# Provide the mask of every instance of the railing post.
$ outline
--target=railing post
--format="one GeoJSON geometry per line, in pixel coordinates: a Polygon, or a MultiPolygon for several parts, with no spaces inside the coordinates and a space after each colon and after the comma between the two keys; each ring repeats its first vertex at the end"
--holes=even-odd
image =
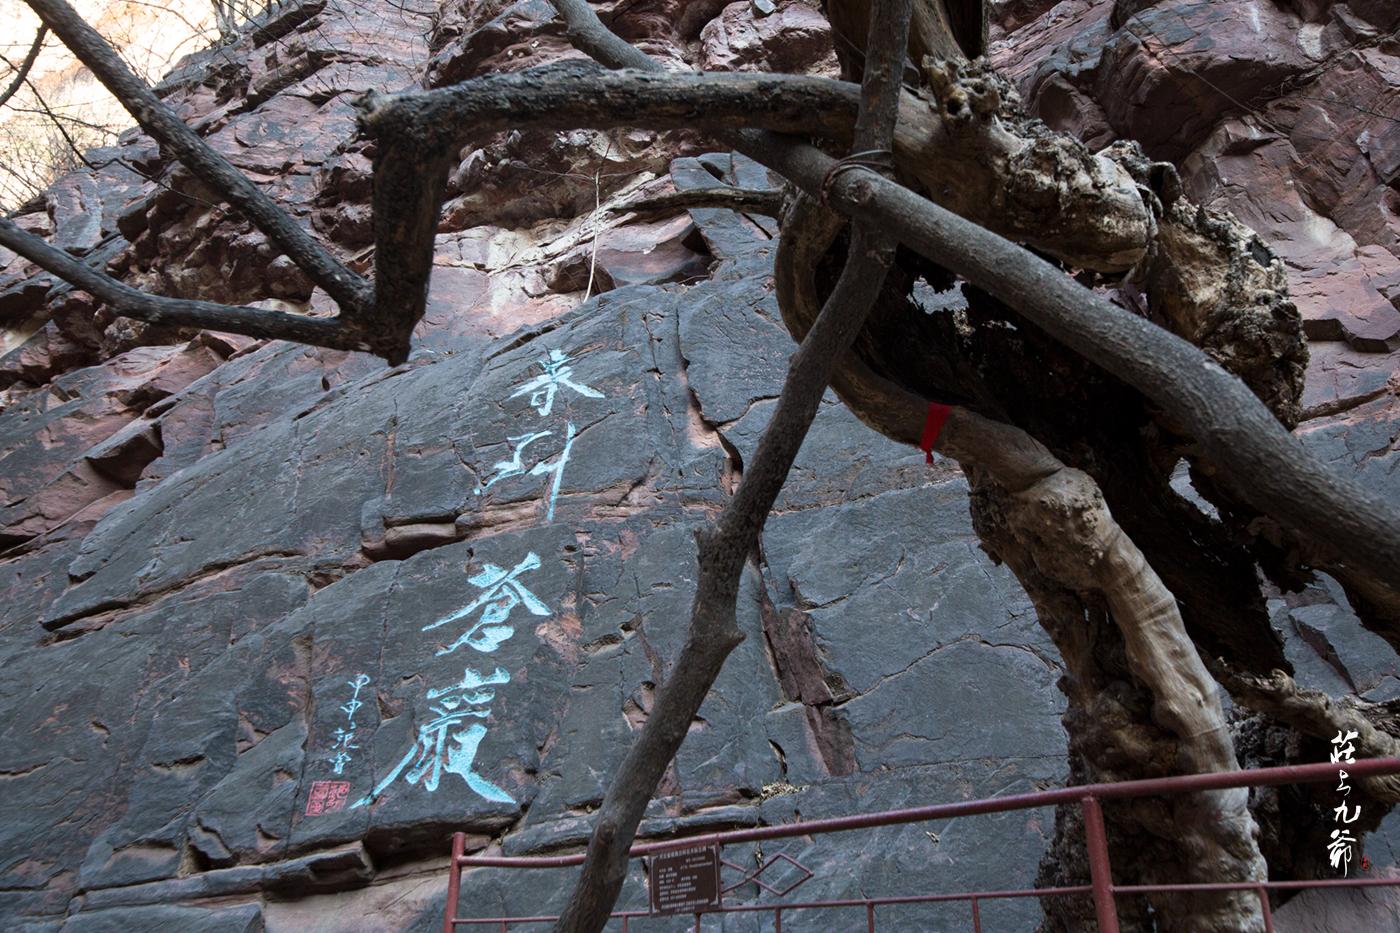
{"type": "Polygon", "coordinates": [[[443,929],[444,933],[454,933],[456,914],[460,891],[461,869],[460,860],[465,850],[465,833],[457,832],[452,836],[451,858],[445,917],[443,929]]]}
{"type": "Polygon", "coordinates": [[[979,902],[976,897],[971,897],[971,905],[974,933],[981,933],[979,902]]]}
{"type": "Polygon", "coordinates": [[[780,907],[775,909],[775,933],[782,933],[782,922],[781,918],[782,914],[782,910],[780,907]]]}
{"type": "Polygon", "coordinates": [[[1274,933],[1268,889],[1261,885],[1256,889],[1261,902],[1261,911],[1266,933],[1274,933]]]}
{"type": "Polygon", "coordinates": [[[875,933],[875,906],[873,902],[867,900],[866,904],[867,912],[867,923],[868,933],[875,933]]]}
{"type": "Polygon", "coordinates": [[[1111,867],[1101,807],[1098,799],[1091,795],[1081,798],[1086,837],[1086,842],[1096,914],[1100,933],[1120,933],[1112,887],[1111,867]]]}

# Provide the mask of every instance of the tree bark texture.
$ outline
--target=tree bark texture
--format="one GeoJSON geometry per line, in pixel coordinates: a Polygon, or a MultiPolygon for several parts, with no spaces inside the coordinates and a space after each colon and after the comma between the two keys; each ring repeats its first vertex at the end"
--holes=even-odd
{"type": "Polygon", "coordinates": [[[613,211],[642,213],[666,211],[670,212],[692,209],[721,208],[743,213],[777,217],[781,214],[783,203],[781,190],[750,189],[722,186],[707,188],[695,188],[643,197],[618,206],[613,211]]]}

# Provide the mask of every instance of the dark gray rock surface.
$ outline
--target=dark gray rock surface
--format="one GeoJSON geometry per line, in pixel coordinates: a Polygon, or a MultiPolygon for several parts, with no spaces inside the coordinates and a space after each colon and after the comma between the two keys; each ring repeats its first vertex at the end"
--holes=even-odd
{"type": "MultiPolygon", "coordinates": [[[[181,417],[182,431],[227,441],[169,444],[148,475],[82,537],[11,559],[47,571],[53,581],[6,630],[9,667],[62,672],[7,691],[7,790],[22,806],[6,849],[45,839],[32,857],[10,866],[13,887],[49,893],[5,909],[39,918],[78,908],[83,923],[151,923],[165,904],[214,896],[286,900],[288,865],[362,840],[373,866],[433,858],[454,829],[513,853],[545,852],[586,839],[587,817],[680,647],[694,589],[694,531],[720,504],[764,420],[790,345],[762,283],[769,259],[760,253],[694,286],[630,286],[609,291],[541,327],[419,358],[398,370],[373,369],[325,391],[317,352],[269,346],[237,358],[161,407],[151,420],[181,417]],[[249,381],[287,372],[288,355],[306,361],[316,384],[269,386],[287,410],[278,418],[249,381]],[[420,550],[383,560],[364,547],[369,529],[382,537],[416,527],[420,550]],[[743,378],[727,379],[735,346],[752,355],[743,378]]],[[[747,576],[739,606],[745,641],[730,659],[643,826],[648,834],[754,825],[783,812],[822,815],[1020,788],[1062,778],[1064,751],[1054,661],[1014,580],[975,549],[960,477],[872,434],[835,403],[826,404],[765,538],[766,573],[747,576]],[[1018,715],[978,722],[985,710],[1010,703],[1018,715]]],[[[812,888],[845,897],[866,877],[914,891],[930,844],[920,828],[889,835],[888,856],[851,873],[836,839],[801,857],[824,878],[812,888]]],[[[1031,865],[1044,834],[1018,817],[940,844],[953,878],[970,885],[994,852],[1016,847],[1031,865]]],[[[558,879],[502,888],[486,872],[469,883],[506,909],[542,910],[559,900],[558,879]]],[[[362,875],[341,868],[333,884],[354,887],[362,875]]]]}

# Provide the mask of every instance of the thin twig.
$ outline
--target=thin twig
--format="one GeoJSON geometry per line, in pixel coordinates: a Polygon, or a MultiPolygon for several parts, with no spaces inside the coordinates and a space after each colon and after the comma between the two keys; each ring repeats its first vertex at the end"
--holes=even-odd
{"type": "Polygon", "coordinates": [[[38,56],[42,49],[43,43],[48,31],[47,26],[41,25],[26,56],[17,69],[10,65],[15,72],[15,76],[10,84],[0,96],[0,107],[3,107],[24,83],[38,56]]]}
{"type": "Polygon", "coordinates": [[[596,273],[598,247],[600,232],[598,228],[598,217],[601,212],[601,185],[600,174],[612,147],[612,140],[609,136],[607,146],[602,158],[598,171],[594,173],[593,180],[595,191],[595,208],[589,220],[594,226],[591,251],[589,276],[583,301],[587,301],[591,297],[596,273]]]}
{"type": "MultiPolygon", "coordinates": [[[[116,136],[115,131],[81,121],[65,117],[61,117],[52,110],[33,83],[26,79],[25,83],[33,94],[39,109],[12,107],[16,112],[35,113],[45,116],[62,137],[66,145],[76,160],[90,170],[96,170],[94,164],[90,162],[64,125],[66,119],[86,128],[116,136]]],[[[4,57],[0,55],[0,61],[5,61],[4,57]]]]}

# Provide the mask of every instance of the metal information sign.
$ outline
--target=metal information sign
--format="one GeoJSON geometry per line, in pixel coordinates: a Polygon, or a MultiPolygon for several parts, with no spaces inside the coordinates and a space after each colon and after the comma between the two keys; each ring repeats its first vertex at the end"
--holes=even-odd
{"type": "Polygon", "coordinates": [[[652,914],[669,914],[693,912],[720,907],[720,862],[718,848],[713,846],[677,850],[650,857],[650,905],[652,914]]]}

